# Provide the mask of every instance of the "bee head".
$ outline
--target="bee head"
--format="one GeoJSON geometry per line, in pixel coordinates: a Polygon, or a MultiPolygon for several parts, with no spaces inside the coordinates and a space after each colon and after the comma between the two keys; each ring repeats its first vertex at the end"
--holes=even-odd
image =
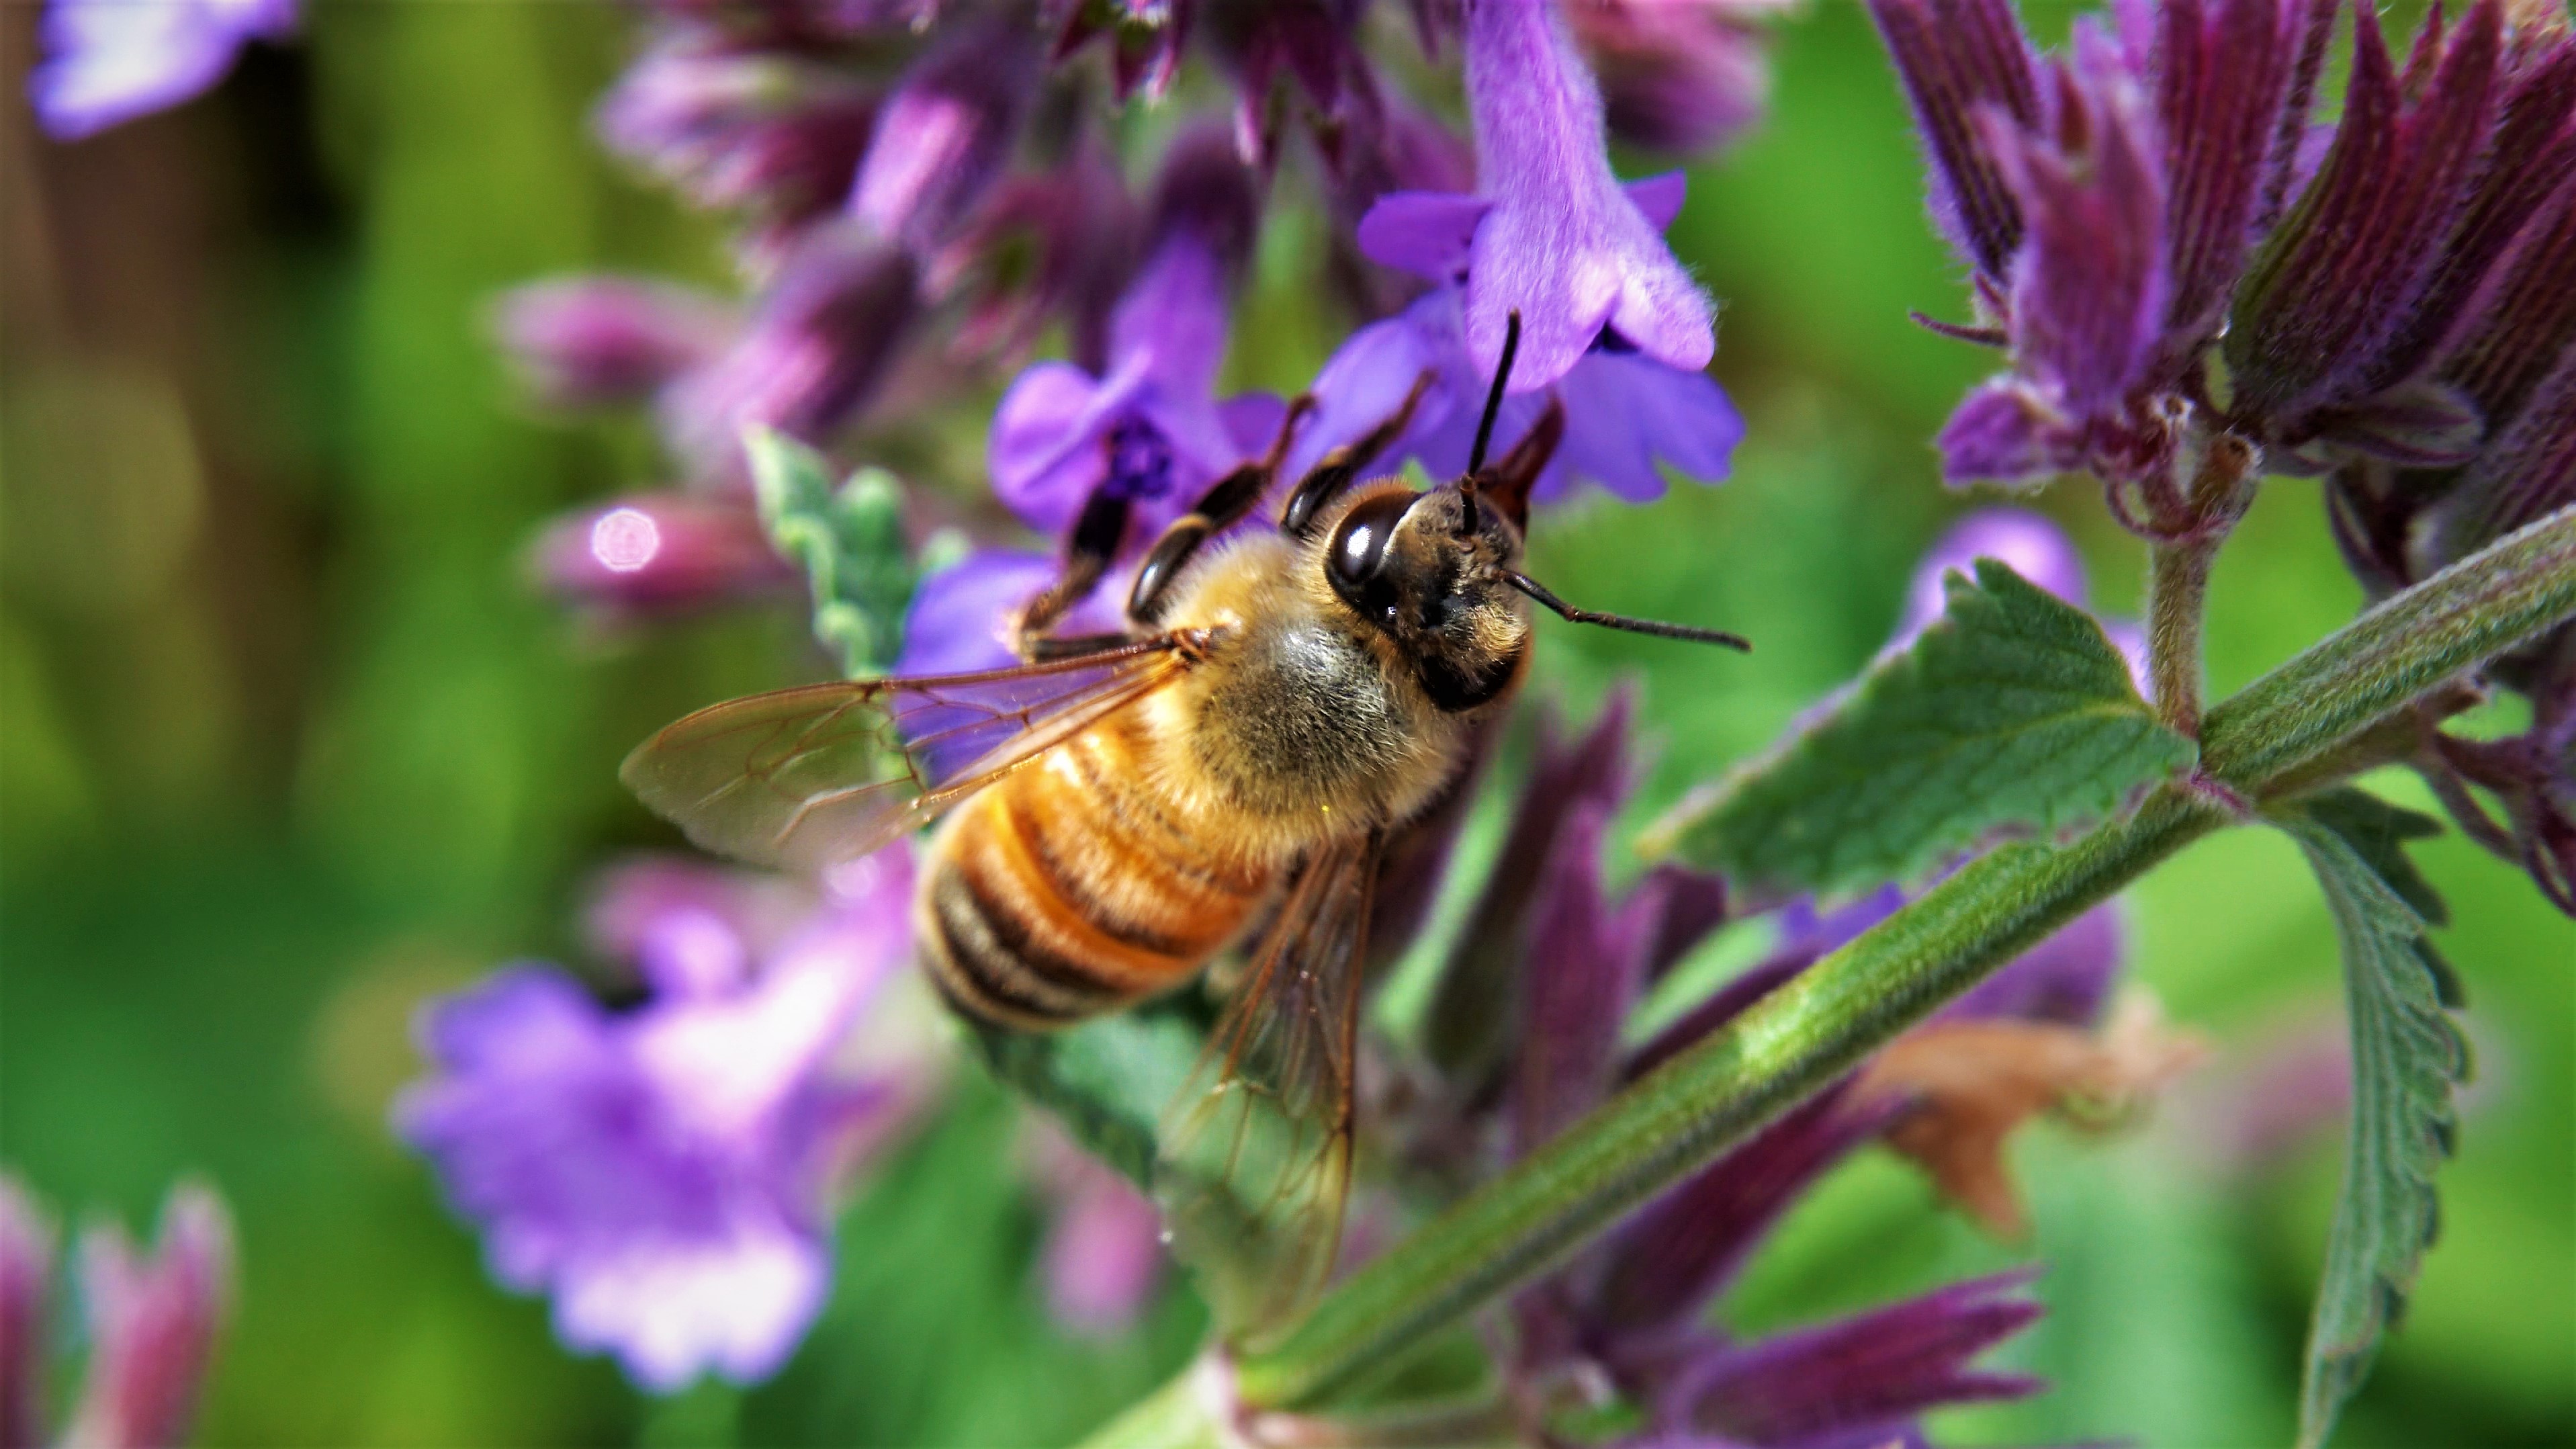
{"type": "Polygon", "coordinates": [[[1490,469],[1481,469],[1419,494],[1390,478],[1360,490],[1328,531],[1319,563],[1333,592],[1413,665],[1418,683],[1436,706],[1451,713],[1471,709],[1501,696],[1517,674],[1531,637],[1524,599],[1515,582],[1529,490],[1563,433],[1563,413],[1554,404],[1512,451],[1490,469]]]}

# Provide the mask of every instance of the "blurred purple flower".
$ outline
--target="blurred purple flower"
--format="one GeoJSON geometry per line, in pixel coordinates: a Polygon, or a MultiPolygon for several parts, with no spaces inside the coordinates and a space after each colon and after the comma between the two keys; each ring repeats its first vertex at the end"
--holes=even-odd
{"type": "Polygon", "coordinates": [[[229,71],[242,45],[253,39],[282,37],[295,29],[296,0],[48,0],[40,25],[41,59],[28,74],[28,94],[41,125],[58,140],[75,140],[185,101],[212,87],[229,71]]]}
{"type": "Polygon", "coordinates": [[[1274,169],[1280,147],[1280,125],[1293,107],[1275,103],[1274,91],[1280,78],[1292,79],[1303,95],[1312,136],[1328,171],[1338,173],[1372,147],[1386,113],[1378,85],[1359,43],[1358,28],[1367,16],[1367,6],[1345,0],[1268,0],[1260,5],[1211,5],[1206,30],[1211,50],[1235,83],[1234,136],[1239,153],[1265,178],[1274,169]]]}
{"type": "Polygon", "coordinates": [[[600,275],[571,277],[522,285],[503,295],[495,309],[494,330],[531,393],[548,405],[575,410],[650,402],[673,379],[720,356],[740,326],[734,308],[712,296],[680,285],[647,279],[600,275]]]}
{"type": "Polygon", "coordinates": [[[13,1177],[0,1171],[0,1445],[8,1449],[30,1449],[43,1442],[45,1413],[44,1394],[48,1370],[44,1360],[55,1238],[51,1225],[13,1177]]]}
{"type": "Polygon", "coordinates": [[[739,339],[720,358],[675,380],[662,394],[666,430],[703,472],[720,477],[737,474],[742,429],[758,423],[810,442],[822,440],[862,409],[884,377],[918,316],[918,264],[904,247],[870,239],[850,224],[812,227],[780,261],[777,278],[757,303],[739,339]]]}
{"type": "Polygon", "coordinates": [[[1048,1308],[1058,1324],[1082,1337],[1107,1338],[1126,1332],[1148,1307],[1165,1271],[1160,1210],[1122,1174],[1083,1151],[1050,1125],[1035,1140],[1033,1171],[1047,1201],[1049,1221],[1041,1259],[1048,1308]]]}
{"type": "Polygon", "coordinates": [[[950,357],[977,360],[1020,355],[1053,317],[1064,318],[1072,360],[1096,368],[1106,355],[1109,321],[1119,288],[1133,263],[1139,225],[1138,211],[1112,158],[1097,143],[1085,142],[1043,173],[1011,175],[998,182],[937,254],[925,276],[925,290],[938,299],[957,298],[964,312],[948,350],[950,357]]]}
{"type": "MultiPolygon", "coordinates": [[[[1533,425],[1552,397],[1566,408],[1566,436],[1532,492],[1535,502],[1562,501],[1579,478],[1592,480],[1625,500],[1643,502],[1662,495],[1665,467],[1708,482],[1725,477],[1744,424],[1723,391],[1703,372],[1665,365],[1641,353],[1604,346],[1584,355],[1552,382],[1506,396],[1494,435],[1503,444],[1533,425]]],[[[1491,374],[1471,357],[1461,329],[1462,289],[1444,284],[1422,295],[1402,312],[1351,334],[1318,375],[1312,389],[1317,405],[1288,456],[1290,473],[1309,467],[1332,447],[1354,439],[1395,411],[1417,377],[1429,370],[1433,378],[1407,430],[1378,460],[1389,471],[1414,457],[1437,479],[1464,472],[1491,374]]],[[[1445,203],[1416,194],[1398,194],[1362,222],[1361,245],[1375,260],[1435,276],[1456,249],[1444,247],[1434,218],[1445,203]]],[[[1678,175],[1630,186],[1663,216],[1679,206],[1678,175]]],[[[1533,375],[1516,366],[1515,380],[1533,375]]]]}
{"type": "Polygon", "coordinates": [[[433,1163],[458,1211],[484,1228],[492,1273],[510,1288],[552,1296],[558,1335],[573,1348],[613,1351],[638,1384],[667,1393],[710,1371],[739,1383],[763,1378],[784,1363],[822,1303],[830,1274],[827,1204],[859,1145],[879,1140],[910,1110],[921,1084],[902,1071],[856,1077],[833,1070],[833,1056],[873,995],[908,960],[911,868],[902,847],[872,855],[829,883],[820,904],[788,926],[761,886],[709,871],[620,875],[594,918],[612,942],[630,943],[648,998],[632,1010],[612,1013],[557,969],[520,965],[430,1009],[420,1027],[434,1075],[408,1089],[395,1106],[396,1130],[433,1163]]]}
{"type": "Polygon", "coordinates": [[[1690,372],[1706,367],[1715,349],[1714,311],[1708,299],[1664,246],[1659,230],[1612,175],[1607,160],[1601,98],[1551,0],[1465,0],[1465,74],[1479,162],[1478,196],[1455,198],[1447,221],[1473,227],[1461,313],[1465,342],[1476,372],[1489,378],[1498,365],[1509,312],[1522,313],[1523,335],[1514,384],[1527,392],[1562,378],[1609,333],[1614,345],[1690,372]]]}
{"type": "MultiPolygon", "coordinates": [[[[160,1449],[185,1442],[219,1330],[229,1311],[235,1252],[230,1217],[219,1197],[203,1186],[182,1182],[165,1199],[155,1249],[143,1258],[117,1225],[94,1226],[81,1235],[78,1268],[90,1353],[77,1402],[58,1442],[101,1449],[160,1449]]],[[[44,1443],[47,1322],[54,1238],[39,1209],[14,1179],[0,1173],[0,1444],[25,1449],[44,1443]]]]}
{"type": "Polygon", "coordinates": [[[1797,7],[1801,0],[1567,0],[1566,13],[1575,36],[1598,75],[1609,133],[1625,141],[1667,152],[1697,153],[1730,144],[1761,119],[1768,101],[1769,79],[1761,22],[1797,7]]]}
{"type": "Polygon", "coordinates": [[[958,27],[913,64],[881,108],[849,199],[850,214],[875,237],[900,242],[924,257],[958,226],[1007,160],[1040,73],[1034,32],[1025,24],[1004,13],[985,23],[958,27]]]}
{"type": "Polygon", "coordinates": [[[1948,528],[1918,563],[1908,590],[1904,615],[1888,648],[1904,648],[1941,615],[1946,603],[1945,576],[1954,570],[1972,574],[1974,561],[1985,557],[2004,563],[2024,579],[2079,608],[2085,605],[2088,593],[2082,561],[2071,540],[2046,516],[2014,508],[1987,508],[1970,513],[1948,528]]]}
{"type": "Polygon", "coordinates": [[[733,35],[686,26],[664,36],[633,63],[598,105],[594,127],[608,149],[654,172],[699,207],[749,210],[767,229],[796,228],[844,205],[873,132],[877,97],[843,73],[808,57],[754,47],[733,35]]]}
{"type": "Polygon", "coordinates": [[[1040,362],[1021,374],[998,407],[989,439],[989,467],[997,496],[1032,527],[1050,535],[1067,530],[1095,492],[1123,501],[1129,509],[1128,539],[1151,539],[1224,472],[1267,448],[1284,415],[1284,404],[1264,393],[1217,401],[1212,394],[1228,330],[1230,278],[1250,241],[1253,212],[1251,181],[1221,135],[1205,127],[1176,142],[1159,189],[1149,253],[1110,317],[1107,367],[1097,375],[1067,362],[1040,362]]]}
{"type": "Polygon", "coordinates": [[[1060,64],[1099,38],[1110,47],[1114,97],[1122,103],[1140,94],[1149,102],[1160,100],[1175,76],[1200,0],[1043,0],[1042,13],[1048,15],[1056,36],[1050,59],[1060,64]]]}
{"type": "Polygon", "coordinates": [[[635,496],[568,516],[550,524],[535,542],[531,561],[540,585],[555,600],[614,619],[685,612],[774,595],[793,586],[797,573],[772,547],[756,511],[746,499],[663,493],[635,496]]]}

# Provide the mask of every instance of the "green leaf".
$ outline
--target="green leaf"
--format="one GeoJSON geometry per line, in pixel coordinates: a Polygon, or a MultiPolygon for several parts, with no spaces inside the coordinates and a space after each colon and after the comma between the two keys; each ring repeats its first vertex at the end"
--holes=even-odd
{"type": "Polygon", "coordinates": [[[1081,1145],[1149,1192],[1153,1188],[1158,1126],[1196,1063],[1202,1046],[1202,1030],[1185,1009],[1166,1001],[1055,1032],[1026,1034],[967,1020],[970,1039],[995,1075],[1032,1101],[1050,1110],[1081,1145]]]}
{"type": "Polygon", "coordinates": [[[2433,1175],[2453,1146],[2452,1088],[2468,1074],[2467,1044],[2445,1009],[2459,1004],[2455,978],[2426,938],[2427,924],[2444,916],[2438,899],[2404,856],[2402,841],[2438,832],[2436,823],[2347,787],[2310,802],[2284,824],[2305,852],[2328,898],[2344,957],[2353,1075],[2353,1103],[2346,1164],[2310,1333],[2301,1401],[2301,1449],[2324,1444],[2341,1407],[2365,1379],[2380,1336],[2396,1322],[2438,1225],[2433,1175]]]}
{"type": "Polygon", "coordinates": [[[810,582],[815,637],[835,653],[846,677],[869,677],[889,670],[900,650],[902,620],[921,574],[903,536],[901,484],[881,469],[862,468],[835,490],[825,458],[803,444],[767,428],[751,428],[744,437],[764,526],[778,551],[801,567],[810,582]]]}
{"type": "Polygon", "coordinates": [[[2133,687],[2125,661],[2089,615],[2030,584],[1994,560],[1978,560],[1976,582],[1950,574],[1945,614],[1907,650],[1881,659],[1822,718],[1787,736],[1775,749],[1687,799],[1648,836],[1696,864],[1746,880],[1829,891],[1911,875],[2002,825],[2050,830],[2110,812],[2129,791],[2194,763],[2194,743],[2160,723],[2133,687]]]}

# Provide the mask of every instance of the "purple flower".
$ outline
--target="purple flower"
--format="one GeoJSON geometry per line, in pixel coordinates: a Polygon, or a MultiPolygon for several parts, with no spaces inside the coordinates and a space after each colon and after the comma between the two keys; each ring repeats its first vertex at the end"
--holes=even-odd
{"type": "Polygon", "coordinates": [[[1052,18],[1057,37],[1051,58],[1060,63],[1098,39],[1104,39],[1112,52],[1113,96],[1123,103],[1141,93],[1149,102],[1161,99],[1176,72],[1198,8],[1198,0],[1046,0],[1045,10],[1052,18]]]}
{"type": "Polygon", "coordinates": [[[1033,31],[1003,14],[984,24],[960,27],[912,66],[883,106],[849,198],[850,214],[876,237],[898,241],[924,255],[955,229],[1007,160],[1022,117],[1039,78],[1033,31]]]}
{"type": "Polygon", "coordinates": [[[582,276],[522,285],[503,296],[495,309],[494,330],[532,393],[548,406],[575,409],[616,406],[650,401],[678,376],[712,361],[728,346],[739,326],[734,308],[707,294],[672,283],[615,276],[582,276]]]}
{"type": "Polygon", "coordinates": [[[1600,96],[1551,0],[1466,0],[1464,50],[1469,103],[1479,161],[1479,196],[1458,199],[1461,218],[1474,211],[1462,311],[1463,331],[1475,371],[1489,378],[1498,365],[1509,312],[1520,311],[1524,330],[1514,383],[1524,392],[1564,377],[1609,331],[1621,346],[1689,372],[1706,367],[1715,347],[1714,312],[1708,299],[1665,248],[1658,230],[1609,170],[1600,96]]]}
{"type": "Polygon", "coordinates": [[[1575,36],[1598,73],[1608,131],[1622,140],[1668,152],[1699,152],[1730,144],[1761,119],[1768,100],[1769,78],[1759,22],[1792,8],[1798,0],[1572,0],[1566,11],[1575,36]]]}
{"type": "MultiPolygon", "coordinates": [[[[77,1403],[59,1442],[105,1449],[148,1449],[185,1442],[219,1330],[229,1311],[234,1258],[231,1220],[221,1200],[205,1186],[183,1183],[172,1189],[163,1206],[157,1243],[148,1258],[140,1255],[118,1226],[92,1227],[81,1236],[78,1270],[90,1354],[77,1403]]],[[[45,1443],[44,1383],[54,1233],[16,1180],[0,1173],[0,1442],[15,1448],[45,1443]]]]}
{"type": "Polygon", "coordinates": [[[989,444],[989,466],[995,491],[1029,526],[1052,535],[1067,529],[1095,491],[1122,500],[1130,507],[1129,540],[1149,540],[1223,473],[1267,448],[1283,416],[1283,404],[1264,393],[1217,401],[1212,394],[1227,337],[1230,277],[1251,237],[1251,183],[1220,134],[1203,129],[1176,143],[1157,202],[1152,248],[1111,315],[1106,369],[1097,374],[1064,362],[1040,362],[1021,374],[996,411],[989,444]]]}
{"type": "Polygon", "coordinates": [[[877,99],[854,80],[810,58],[746,46],[738,37],[692,28],[678,29],[647,50],[621,77],[597,108],[595,126],[606,147],[655,173],[700,207],[752,210],[769,230],[797,228],[843,205],[873,132],[877,99]]]}
{"type": "Polygon", "coordinates": [[[1021,355],[1052,317],[1064,318],[1073,359],[1096,367],[1106,354],[1109,319],[1135,250],[1140,217],[1114,162],[1099,144],[1085,143],[1044,173],[1011,175],[998,183],[939,252],[925,275],[925,290],[940,299],[957,299],[964,313],[947,353],[953,357],[973,359],[1021,355]]]}
{"type": "Polygon", "coordinates": [[[1163,1275],[1166,1260],[1160,1212],[1153,1202],[1116,1170],[1083,1152],[1059,1131],[1048,1126],[1034,1144],[1034,1173],[1047,1199],[1049,1223],[1040,1261],[1048,1307],[1057,1324],[1086,1339],[1114,1337],[1130,1328],[1149,1305],[1163,1275]]]}
{"type": "Polygon", "coordinates": [[[297,19],[293,0],[48,0],[41,24],[42,59],[28,75],[28,93],[42,126],[58,140],[75,140],[192,98],[216,84],[230,68],[241,46],[253,38],[278,38],[292,31],[297,19]]]}
{"type": "Polygon", "coordinates": [[[710,1371],[740,1383],[768,1376],[790,1353],[823,1302],[830,1272],[826,1207],[858,1144],[880,1138],[906,1113],[919,1084],[900,1072],[856,1077],[832,1070],[832,1059],[868,1001],[909,956],[910,855],[899,847],[854,864],[807,914],[781,913],[767,889],[707,870],[618,876],[594,916],[607,940],[629,946],[649,995],[631,1011],[612,1013],[557,969],[516,966],[427,1012],[420,1033],[435,1075],[409,1088],[395,1106],[396,1129],[434,1164],[457,1211],[483,1227],[492,1273],[512,1289],[552,1296],[558,1335],[574,1349],[613,1351],[637,1383],[669,1392],[710,1371]]]}
{"type": "Polygon", "coordinates": [[[2004,322],[2015,371],[1973,392],[1941,434],[1946,474],[1953,480],[2042,478],[2091,463],[2128,477],[2163,468],[2171,446],[2152,407],[2141,400],[2160,350],[2170,281],[2163,252],[2167,187],[2145,98],[2106,36],[2087,26],[2078,33],[2076,61],[2049,71],[2053,136],[2025,132],[1984,113],[1987,149],[2006,187],[2019,203],[2023,233],[2011,263],[2004,322]]]}
{"type": "Polygon", "coordinates": [[[774,595],[794,584],[795,572],[772,547],[755,509],[743,499],[665,493],[636,496],[570,515],[549,525],[533,545],[532,564],[541,587],[559,602],[589,609],[611,619],[681,612],[774,595]]]}
{"type": "MultiPolygon", "coordinates": [[[[894,672],[903,675],[958,673],[1008,666],[1016,660],[1008,635],[1014,614],[1056,578],[1060,565],[1046,554],[985,548],[921,581],[905,618],[904,645],[894,672]]],[[[1067,616],[1059,631],[1074,634],[1108,632],[1121,627],[1123,601],[1108,590],[1096,590],[1067,616]]]]}
{"type": "Polygon", "coordinates": [[[871,240],[847,224],[811,228],[781,260],[776,281],[758,301],[739,339],[718,359],[675,380],[662,394],[666,430],[703,471],[721,476],[737,471],[742,429],[757,423],[808,441],[820,441],[863,408],[890,366],[918,315],[918,264],[903,247],[871,240]]]}
{"type": "Polygon", "coordinates": [[[1214,53],[1233,76],[1237,94],[1233,131],[1239,152],[1265,177],[1274,169],[1279,148],[1279,126],[1292,107],[1273,103],[1277,81],[1283,76],[1294,80],[1304,96],[1316,145],[1329,170],[1340,172],[1354,153],[1369,150],[1385,112],[1378,85],[1358,43],[1357,30],[1367,8],[1337,0],[1272,0],[1257,6],[1213,6],[1208,31],[1214,53]]]}
{"type": "MultiPolygon", "coordinates": [[[[1532,425],[1553,397],[1566,408],[1566,436],[1532,492],[1535,502],[1568,497],[1576,480],[1587,479],[1630,501],[1649,501],[1664,492],[1664,467],[1707,482],[1725,477],[1744,424],[1724,393],[1705,373],[1666,365],[1640,353],[1605,349],[1589,352],[1551,384],[1506,396],[1494,436],[1507,442],[1532,425]]],[[[1354,332],[1319,373],[1312,389],[1317,405],[1288,457],[1289,472],[1309,467],[1330,448],[1357,437],[1395,411],[1419,374],[1434,375],[1406,432],[1378,460],[1389,471],[1415,458],[1436,478],[1464,472],[1491,375],[1471,357],[1461,332],[1461,289],[1452,285],[1428,291],[1399,314],[1354,332]]],[[[1388,241],[1371,254],[1391,263],[1407,255],[1388,241]]],[[[1362,246],[1385,238],[1363,224],[1362,246]]]]}
{"type": "Polygon", "coordinates": [[[1907,595],[1905,611],[1889,649],[1905,647],[1941,616],[1946,604],[1945,577],[1951,571],[1973,572],[1974,561],[1985,557],[2005,563],[2023,578],[2067,602],[2083,607],[2088,594],[2082,561],[2071,540],[2046,516],[2014,508],[1987,508],[1966,515],[1946,530],[1917,564],[1907,595]]]}

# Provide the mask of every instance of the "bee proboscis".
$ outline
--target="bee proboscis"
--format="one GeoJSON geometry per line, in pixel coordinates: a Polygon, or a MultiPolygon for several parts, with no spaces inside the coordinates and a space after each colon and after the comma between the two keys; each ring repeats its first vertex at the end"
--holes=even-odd
{"type": "Polygon", "coordinates": [[[1466,474],[1426,492],[1360,472],[1404,430],[1428,377],[1393,418],[1318,462],[1287,498],[1279,526],[1200,546],[1249,514],[1269,491],[1302,407],[1266,456],[1231,473],[1161,537],[1137,571],[1125,634],[1067,641],[1046,631],[1104,573],[1127,523],[1124,501],[1097,495],[1076,526],[1062,581],[1030,603],[1018,625],[1023,666],[971,674],[823,683],[715,705],[672,724],[628,757],[622,778],[701,846],[762,865],[811,870],[861,856],[946,816],[928,849],[915,909],[924,967],[960,1012],[1007,1029],[1048,1030],[1121,1009],[1182,984],[1266,922],[1162,1138],[1171,1180],[1203,1186],[1165,1201],[1176,1234],[1225,1236],[1222,1255],[1254,1266],[1240,1282],[1208,1284],[1221,1313],[1240,1328],[1278,1320],[1322,1283],[1333,1258],[1350,1161],[1360,955],[1382,845],[1460,773],[1480,721],[1506,701],[1527,670],[1530,600],[1578,621],[1744,647],[1733,635],[1578,611],[1518,570],[1530,491],[1564,432],[1556,403],[1490,468],[1483,459],[1519,330],[1515,317],[1466,474]]]}

